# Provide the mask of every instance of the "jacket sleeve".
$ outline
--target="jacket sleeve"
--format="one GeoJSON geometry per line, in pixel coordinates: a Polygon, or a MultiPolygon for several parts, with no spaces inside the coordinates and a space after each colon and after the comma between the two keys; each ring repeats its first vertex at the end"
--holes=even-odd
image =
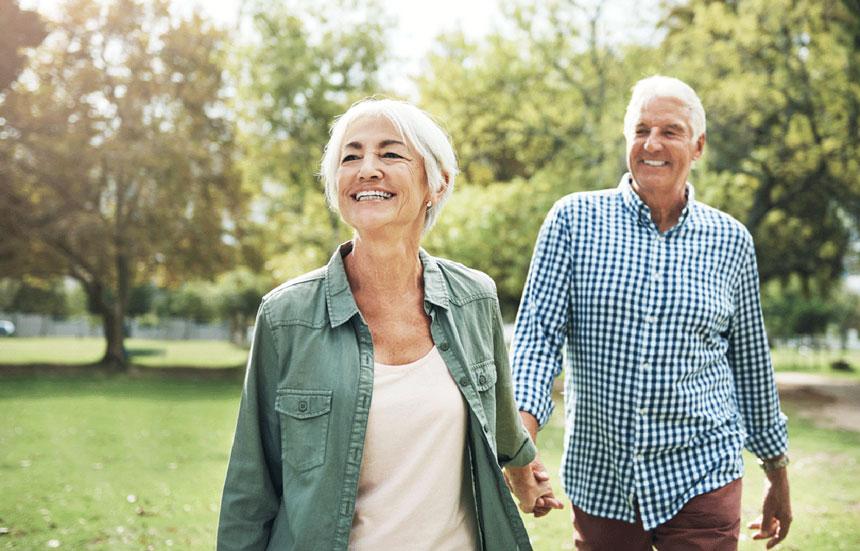
{"type": "Polygon", "coordinates": [[[252,344],[249,356],[235,435],[230,456],[223,493],[217,537],[218,551],[266,549],[271,529],[281,502],[281,477],[280,428],[277,414],[274,409],[276,381],[271,380],[278,371],[279,360],[264,301],[258,312],[252,344]]]}
{"type": "Polygon", "coordinates": [[[498,301],[494,299],[493,328],[494,362],[496,366],[497,381],[495,386],[496,420],[496,433],[498,456],[498,460],[501,466],[508,464],[514,466],[522,466],[531,462],[536,455],[536,448],[522,422],[513,395],[511,372],[508,350],[504,337],[503,323],[498,301]]]}

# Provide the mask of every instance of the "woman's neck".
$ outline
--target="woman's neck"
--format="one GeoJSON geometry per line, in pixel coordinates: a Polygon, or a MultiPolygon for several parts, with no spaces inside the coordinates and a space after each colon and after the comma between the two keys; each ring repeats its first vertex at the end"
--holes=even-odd
{"type": "Polygon", "coordinates": [[[410,243],[402,241],[379,240],[363,238],[355,236],[352,249],[344,258],[345,268],[353,293],[379,293],[379,297],[389,297],[423,288],[423,268],[418,255],[419,246],[418,242],[410,243]]]}

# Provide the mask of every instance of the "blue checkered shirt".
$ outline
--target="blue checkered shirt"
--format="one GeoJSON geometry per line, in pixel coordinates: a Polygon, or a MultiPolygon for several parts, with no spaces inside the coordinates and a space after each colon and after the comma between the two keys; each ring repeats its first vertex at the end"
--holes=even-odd
{"type": "Polygon", "coordinates": [[[571,194],[554,204],[538,236],[516,324],[513,346],[514,393],[520,409],[532,414],[543,427],[553,410],[551,395],[553,379],[561,373],[566,350],[565,403],[566,430],[561,475],[565,492],[576,506],[593,515],[635,523],[637,504],[646,531],[672,518],[692,497],[721,487],[743,475],[742,448],[747,448],[761,458],[776,456],[787,450],[786,421],[780,410],[760,306],[758,271],[750,233],[731,216],[695,201],[691,184],[687,186],[688,201],[677,224],[662,235],[651,219],[650,211],[631,187],[628,173],[615,189],[571,194]]]}

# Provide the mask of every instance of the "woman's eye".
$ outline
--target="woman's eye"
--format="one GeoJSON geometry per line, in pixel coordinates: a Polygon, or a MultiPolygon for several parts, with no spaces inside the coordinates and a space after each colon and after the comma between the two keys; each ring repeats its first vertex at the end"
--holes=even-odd
{"type": "Polygon", "coordinates": [[[342,159],[342,163],[344,163],[352,161],[359,159],[360,158],[356,155],[352,154],[348,155],[347,155],[342,159]]]}
{"type": "Polygon", "coordinates": [[[386,152],[381,156],[384,158],[396,159],[400,159],[404,158],[404,157],[394,152],[386,152]]]}

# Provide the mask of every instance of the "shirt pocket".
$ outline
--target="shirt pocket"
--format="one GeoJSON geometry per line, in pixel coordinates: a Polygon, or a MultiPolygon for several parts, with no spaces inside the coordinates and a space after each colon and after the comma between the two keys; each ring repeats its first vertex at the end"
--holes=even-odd
{"type": "Polygon", "coordinates": [[[306,471],[322,465],[325,461],[327,440],[330,419],[332,390],[323,390],[278,389],[275,409],[280,415],[282,456],[284,461],[297,471],[306,471]]]}
{"type": "Polygon", "coordinates": [[[473,374],[476,387],[479,392],[486,392],[493,388],[497,380],[497,376],[495,362],[492,360],[487,360],[470,366],[470,370],[473,374]]]}

